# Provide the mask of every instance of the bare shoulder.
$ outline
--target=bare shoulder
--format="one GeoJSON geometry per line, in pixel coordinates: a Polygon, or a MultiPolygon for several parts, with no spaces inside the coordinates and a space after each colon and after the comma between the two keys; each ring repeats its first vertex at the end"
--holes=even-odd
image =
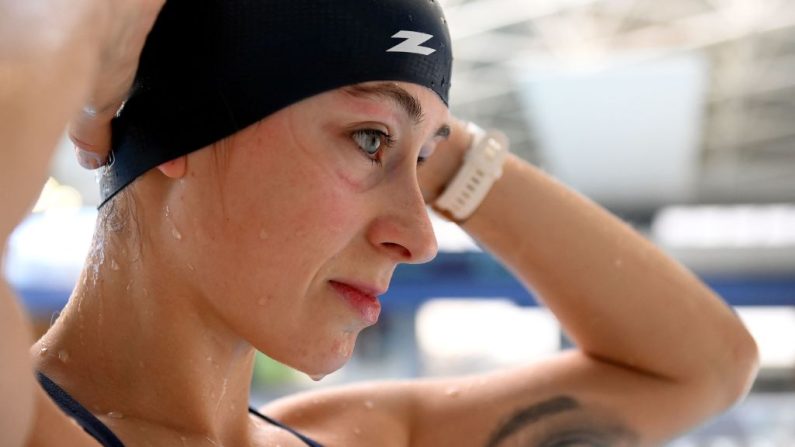
{"type": "Polygon", "coordinates": [[[481,447],[582,446],[650,446],[659,445],[725,408],[697,384],[683,385],[596,360],[575,351],[532,365],[481,375],[400,382],[380,382],[300,395],[277,401],[265,407],[265,411],[311,436],[330,445],[429,446],[451,445],[481,447]]]}
{"type": "Polygon", "coordinates": [[[410,445],[410,422],[413,412],[413,400],[411,396],[417,383],[410,381],[379,381],[332,388],[316,391],[302,393],[273,401],[260,409],[263,413],[282,422],[325,445],[366,446],[376,445],[385,447],[410,445]]]}

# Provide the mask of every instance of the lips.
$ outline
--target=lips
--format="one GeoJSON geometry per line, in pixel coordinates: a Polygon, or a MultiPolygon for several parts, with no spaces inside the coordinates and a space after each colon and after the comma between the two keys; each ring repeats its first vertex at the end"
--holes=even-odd
{"type": "Polygon", "coordinates": [[[371,325],[376,323],[380,314],[381,306],[377,296],[385,292],[381,290],[367,286],[332,280],[328,282],[338,295],[352,307],[366,324],[371,325]]]}

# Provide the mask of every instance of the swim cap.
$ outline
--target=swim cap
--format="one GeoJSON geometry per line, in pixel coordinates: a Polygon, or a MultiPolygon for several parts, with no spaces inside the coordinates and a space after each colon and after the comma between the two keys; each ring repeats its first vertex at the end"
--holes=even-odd
{"type": "Polygon", "coordinates": [[[209,145],[234,133],[293,103],[322,92],[367,81],[403,81],[422,85],[434,91],[447,105],[452,61],[450,39],[443,13],[436,0],[168,0],[147,39],[129,99],[112,124],[111,162],[100,179],[102,205],[139,176],[158,165],[209,145]]]}

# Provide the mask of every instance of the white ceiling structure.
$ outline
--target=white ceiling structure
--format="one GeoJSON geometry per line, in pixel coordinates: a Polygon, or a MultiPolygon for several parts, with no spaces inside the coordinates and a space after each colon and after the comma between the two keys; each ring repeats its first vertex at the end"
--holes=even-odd
{"type": "Polygon", "coordinates": [[[507,131],[512,140],[514,150],[601,202],[618,210],[643,212],[668,203],[795,202],[795,0],[447,0],[443,0],[456,54],[451,107],[456,115],[507,131]]]}

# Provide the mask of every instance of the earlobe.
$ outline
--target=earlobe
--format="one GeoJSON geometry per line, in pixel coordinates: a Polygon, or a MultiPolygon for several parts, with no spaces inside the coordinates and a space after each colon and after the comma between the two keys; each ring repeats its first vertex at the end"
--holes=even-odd
{"type": "Polygon", "coordinates": [[[187,169],[187,156],[183,155],[175,159],[162,164],[157,167],[163,174],[170,178],[177,179],[184,177],[186,173],[187,169]]]}

